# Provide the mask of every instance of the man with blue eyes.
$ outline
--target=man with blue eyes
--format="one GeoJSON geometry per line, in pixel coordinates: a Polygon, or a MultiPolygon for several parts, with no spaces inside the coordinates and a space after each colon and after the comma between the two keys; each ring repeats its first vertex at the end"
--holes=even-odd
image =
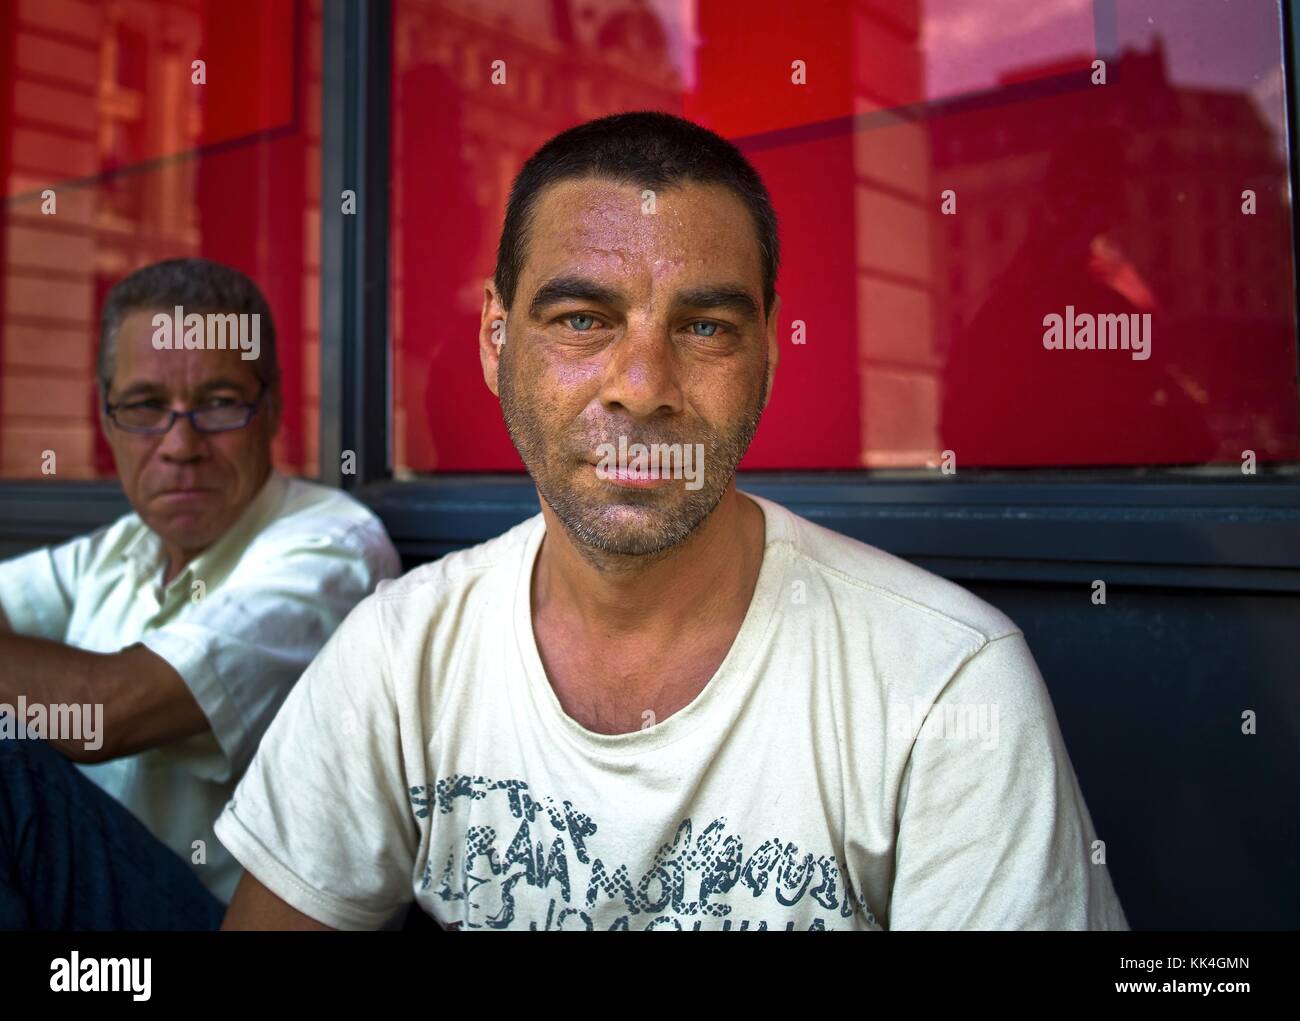
{"type": "MultiPolygon", "coordinates": [[[[952,583],[737,489],[735,473],[771,393],[778,359],[777,221],[761,178],[735,147],[709,130],[665,113],[625,113],[577,126],[551,139],[526,162],[510,191],[494,277],[486,282],[478,343],[484,379],[539,493],[542,512],[493,540],[421,567],[366,599],[343,624],[288,698],[215,830],[246,868],[224,928],[382,928],[413,900],[445,929],[657,929],[1122,928],[1126,926],[1045,688],[1021,632],[1005,615],[952,583]]],[[[809,432],[851,423],[807,421],[809,432]]]]}
{"type": "Polygon", "coordinates": [[[147,266],[119,282],[105,299],[97,364],[101,425],[133,512],[85,537],[0,563],[0,929],[216,929],[239,878],[239,864],[212,834],[213,823],[291,686],[347,613],[383,579],[397,576],[399,560],[378,518],[345,493],[282,475],[271,463],[281,409],[280,373],[270,309],[254,282],[238,271],[204,259],[178,259],[147,266]]]}

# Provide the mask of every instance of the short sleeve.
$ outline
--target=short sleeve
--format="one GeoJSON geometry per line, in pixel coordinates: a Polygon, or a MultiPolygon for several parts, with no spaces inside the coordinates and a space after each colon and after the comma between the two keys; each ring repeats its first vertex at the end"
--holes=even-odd
{"type": "Polygon", "coordinates": [[[75,601],[78,586],[93,557],[94,551],[103,534],[102,530],[53,547],[45,547],[0,562],[0,607],[13,633],[59,641],[65,640],[75,601]]]}
{"type": "Polygon", "coordinates": [[[332,927],[342,929],[379,929],[412,899],[412,878],[419,837],[407,800],[397,713],[382,633],[381,596],[372,596],[355,609],[313,662],[278,714],[247,772],[215,825],[216,835],[247,871],[290,906],[332,927]]]}
{"type": "Polygon", "coordinates": [[[395,576],[401,565],[377,522],[372,535],[359,529],[345,535],[318,539],[304,538],[289,546],[266,544],[269,554],[256,544],[246,554],[249,566],[209,593],[179,619],[143,634],[139,642],[168,662],[182,677],[207,718],[221,754],[178,755],[178,762],[194,774],[216,782],[228,782],[241,775],[289,691],[347,615],[384,578],[395,576]]]}
{"type": "Polygon", "coordinates": [[[1015,632],[989,642],[968,660],[932,705],[903,775],[896,843],[895,878],[890,899],[890,929],[1128,929],[1105,864],[1094,863],[1096,835],[1060,733],[1050,697],[1022,633],[1015,632]]]}

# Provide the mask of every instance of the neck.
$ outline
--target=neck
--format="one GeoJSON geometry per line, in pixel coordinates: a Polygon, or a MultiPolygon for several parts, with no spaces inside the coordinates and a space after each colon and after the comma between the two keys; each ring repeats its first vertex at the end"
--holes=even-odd
{"type": "Polygon", "coordinates": [[[713,512],[681,545],[653,556],[594,555],[576,545],[544,499],[541,504],[547,531],[537,558],[532,590],[534,612],[543,607],[575,615],[589,633],[631,635],[652,633],[679,634],[706,619],[716,619],[716,607],[738,608],[741,618],[749,604],[762,562],[765,526],[762,511],[755,502],[736,492],[734,480],[713,512]]]}
{"type": "Polygon", "coordinates": [[[169,548],[165,549],[166,565],[163,578],[163,586],[166,587],[173,579],[179,575],[186,565],[196,558],[203,551],[199,549],[188,551],[178,549],[169,548]]]}
{"type": "Polygon", "coordinates": [[[198,547],[187,549],[172,545],[164,540],[163,548],[166,560],[163,582],[164,587],[177,577],[186,566],[223,537],[248,511],[249,507],[259,496],[269,480],[273,469],[268,463],[253,491],[253,496],[239,512],[229,526],[211,542],[198,547]]]}

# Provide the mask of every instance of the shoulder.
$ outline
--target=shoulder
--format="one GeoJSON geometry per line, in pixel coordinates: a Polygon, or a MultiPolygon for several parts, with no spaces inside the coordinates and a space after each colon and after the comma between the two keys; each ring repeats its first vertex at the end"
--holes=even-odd
{"type": "Polygon", "coordinates": [[[775,528],[769,528],[768,546],[783,549],[797,579],[801,574],[810,576],[830,590],[837,607],[888,618],[894,626],[913,633],[941,634],[973,650],[1002,637],[1020,632],[1018,627],[1005,613],[964,588],[925,569],[867,543],[823,527],[771,501],[748,494],[758,502],[775,528]]]}
{"type": "Polygon", "coordinates": [[[95,603],[105,588],[117,583],[127,569],[126,554],[140,544],[151,541],[151,535],[135,513],[128,513],[115,521],[55,545],[37,547],[0,561],[0,620],[7,618],[9,628],[17,632],[63,639],[68,615],[77,600],[95,588],[90,600],[95,603]]]}
{"type": "Polygon", "coordinates": [[[489,541],[449,554],[392,579],[380,581],[376,589],[359,604],[350,621],[352,633],[365,632],[364,642],[380,641],[387,657],[407,662],[436,659],[460,643],[473,643],[483,626],[499,636],[503,622],[513,611],[513,598],[520,568],[530,542],[544,526],[540,513],[489,541]]]}
{"type": "Polygon", "coordinates": [[[957,584],[872,545],[834,532],[767,500],[762,502],[770,523],[769,554],[775,544],[785,558],[785,578],[804,581],[805,601],[814,613],[788,613],[787,629],[812,648],[835,643],[833,655],[850,665],[843,675],[853,719],[868,728],[885,726],[889,734],[906,739],[898,748],[906,750],[936,700],[951,706],[1000,705],[1006,712],[1006,727],[1027,726],[1023,733],[1043,734],[1043,721],[1051,717],[1050,697],[1022,630],[1001,610],[957,584]]]}
{"type": "Polygon", "coordinates": [[[535,539],[537,530],[544,527],[542,516],[539,512],[498,536],[477,545],[450,553],[434,561],[422,565],[393,580],[382,582],[377,589],[376,598],[397,608],[406,604],[453,601],[485,586],[511,583],[531,541],[535,539]]]}
{"type": "Polygon", "coordinates": [[[382,527],[377,515],[352,495],[342,490],[304,479],[287,478],[280,506],[273,520],[273,525],[279,527],[337,527],[346,530],[357,527],[382,527]]]}
{"type": "Polygon", "coordinates": [[[75,538],[51,549],[56,560],[74,562],[81,570],[99,570],[100,566],[115,563],[142,544],[156,541],[152,532],[136,512],[131,511],[87,534],[75,538]]]}
{"type": "Polygon", "coordinates": [[[261,553],[270,553],[277,549],[309,550],[314,548],[340,550],[390,562],[393,569],[387,572],[390,576],[397,572],[397,555],[382,523],[375,513],[350,494],[334,488],[299,478],[285,478],[281,499],[252,543],[261,553]]]}

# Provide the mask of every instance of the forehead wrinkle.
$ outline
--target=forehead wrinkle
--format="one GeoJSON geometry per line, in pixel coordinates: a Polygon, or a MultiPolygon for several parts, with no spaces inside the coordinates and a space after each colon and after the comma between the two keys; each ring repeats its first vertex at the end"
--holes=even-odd
{"type": "MultiPolygon", "coordinates": [[[[657,209],[649,224],[641,210],[639,191],[627,193],[619,183],[600,184],[585,193],[581,188],[591,182],[565,182],[545,198],[551,200],[545,212],[553,259],[540,275],[542,279],[584,272],[597,277],[604,271],[622,272],[633,263],[642,262],[652,293],[663,279],[679,273],[715,269],[720,259],[733,254],[733,245],[724,245],[712,227],[727,228],[738,216],[747,226],[748,222],[731,204],[707,202],[709,230],[693,231],[700,224],[694,220],[688,223],[686,213],[693,202],[672,188],[659,192],[657,209]]],[[[757,251],[741,255],[747,266],[733,268],[745,276],[751,269],[761,276],[757,251]]]]}

